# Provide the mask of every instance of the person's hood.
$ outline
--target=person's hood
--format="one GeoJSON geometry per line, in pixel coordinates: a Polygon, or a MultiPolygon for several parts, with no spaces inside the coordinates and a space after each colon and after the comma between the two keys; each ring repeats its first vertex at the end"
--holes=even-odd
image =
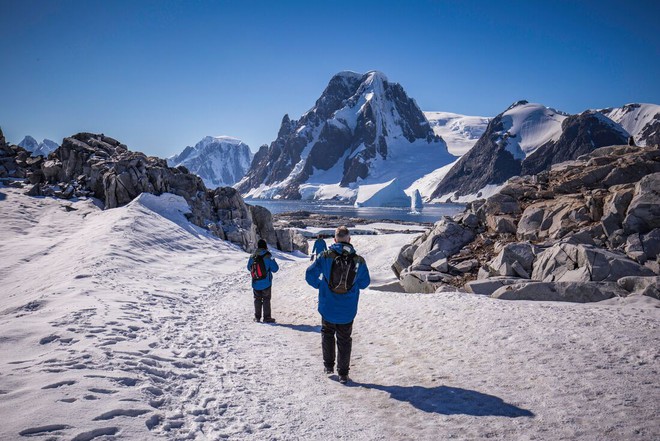
{"type": "Polygon", "coordinates": [[[330,246],[330,249],[335,251],[336,253],[341,254],[355,254],[355,251],[353,247],[350,243],[335,243],[330,246]]]}
{"type": "Polygon", "coordinates": [[[264,255],[270,251],[267,249],[262,249],[260,248],[256,250],[255,254],[263,256],[264,255]]]}

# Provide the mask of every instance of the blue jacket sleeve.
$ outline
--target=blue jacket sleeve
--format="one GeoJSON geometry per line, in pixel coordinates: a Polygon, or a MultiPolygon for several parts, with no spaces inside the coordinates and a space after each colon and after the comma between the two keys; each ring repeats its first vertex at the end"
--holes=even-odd
{"type": "Polygon", "coordinates": [[[269,270],[273,273],[277,272],[279,270],[279,266],[273,257],[266,259],[267,265],[268,270],[269,270]]]}
{"type": "Polygon", "coordinates": [[[320,276],[322,271],[320,263],[322,259],[317,259],[307,268],[305,278],[307,283],[314,288],[318,289],[320,285],[320,276]]]}
{"type": "Polygon", "coordinates": [[[356,283],[359,289],[364,289],[368,287],[370,283],[370,275],[366,263],[365,263],[358,268],[358,272],[356,276],[356,283]]]}
{"type": "Polygon", "coordinates": [[[251,271],[251,269],[253,261],[252,257],[250,257],[248,261],[247,266],[248,271],[251,271]]]}

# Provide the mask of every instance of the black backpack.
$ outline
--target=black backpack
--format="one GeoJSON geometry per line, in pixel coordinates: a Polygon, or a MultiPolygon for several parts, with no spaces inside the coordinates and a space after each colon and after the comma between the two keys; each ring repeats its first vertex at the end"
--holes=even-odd
{"type": "Polygon", "coordinates": [[[340,254],[333,250],[324,251],[324,256],[333,259],[331,267],[330,279],[328,284],[331,291],[338,294],[345,294],[350,291],[354,284],[357,274],[359,264],[363,263],[363,259],[359,256],[355,254],[340,254]]]}
{"type": "Polygon", "coordinates": [[[265,279],[268,275],[268,271],[265,264],[265,258],[266,256],[270,257],[272,255],[268,252],[262,255],[256,252],[252,257],[251,273],[252,281],[257,281],[265,279]]]}

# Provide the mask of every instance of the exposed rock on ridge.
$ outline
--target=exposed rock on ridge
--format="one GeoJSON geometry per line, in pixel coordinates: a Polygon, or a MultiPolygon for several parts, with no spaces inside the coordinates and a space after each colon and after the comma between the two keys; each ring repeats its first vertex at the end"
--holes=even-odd
{"type": "Polygon", "coordinates": [[[165,160],[130,151],[125,145],[110,137],[88,133],[79,133],[64,140],[61,147],[44,160],[40,157],[31,162],[28,153],[20,147],[0,145],[1,164],[13,164],[13,178],[26,178],[34,185],[29,192],[30,195],[47,195],[65,198],[91,196],[101,199],[106,209],[126,205],[142,192],[157,194],[172,193],[183,197],[191,207],[191,213],[187,216],[190,221],[199,226],[208,229],[221,238],[238,244],[248,251],[255,249],[257,238],[262,237],[275,246],[279,244],[284,251],[299,249],[306,253],[307,242],[299,239],[292,230],[274,232],[269,210],[247,206],[237,191],[230,187],[220,187],[213,190],[206,189],[200,177],[190,173],[183,167],[173,168],[168,166],[165,160]]]}

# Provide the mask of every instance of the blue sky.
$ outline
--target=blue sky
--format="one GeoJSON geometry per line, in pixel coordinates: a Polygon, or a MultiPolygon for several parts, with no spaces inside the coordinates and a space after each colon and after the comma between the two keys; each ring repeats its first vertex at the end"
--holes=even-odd
{"type": "Polygon", "coordinates": [[[119,139],[132,149],[163,157],[175,153],[209,135],[230,135],[246,141],[253,150],[274,140],[285,112],[295,119],[312,107],[333,74],[343,70],[384,72],[391,81],[400,83],[423,110],[438,110],[493,117],[521,98],[573,113],[632,102],[660,103],[660,34],[657,30],[660,2],[654,1],[323,1],[247,1],[0,0],[0,125],[9,141],[17,143],[26,135],[58,141],[79,131],[101,132],[119,139]]]}

